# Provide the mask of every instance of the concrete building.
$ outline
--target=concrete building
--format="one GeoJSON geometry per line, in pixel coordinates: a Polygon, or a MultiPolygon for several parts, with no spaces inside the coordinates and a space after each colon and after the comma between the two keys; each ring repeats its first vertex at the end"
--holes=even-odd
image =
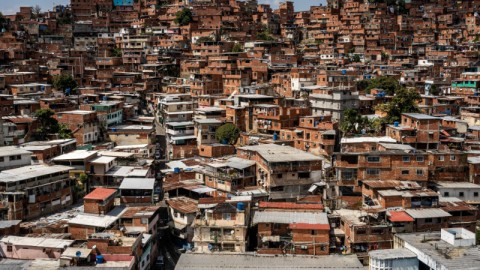
{"type": "Polygon", "coordinates": [[[32,152],[25,150],[25,149],[13,146],[6,146],[4,147],[0,147],[0,170],[4,170],[9,169],[20,167],[32,164],[32,152]]]}
{"type": "Polygon", "coordinates": [[[43,165],[34,165],[32,166],[26,166],[19,168],[7,170],[0,172],[0,213],[9,220],[22,219],[31,219],[46,214],[61,210],[72,204],[73,200],[72,195],[73,192],[72,187],[74,183],[69,176],[69,171],[74,168],[58,165],[51,166],[43,165]]]}
{"type": "Polygon", "coordinates": [[[37,237],[4,236],[0,240],[0,253],[2,258],[7,258],[28,260],[32,260],[38,258],[42,258],[46,259],[50,258],[59,259],[64,250],[69,247],[74,243],[74,240],[58,239],[53,238],[37,237]]]}
{"type": "Polygon", "coordinates": [[[196,217],[193,224],[194,232],[194,236],[193,240],[195,248],[194,252],[201,253],[218,253],[246,252],[247,237],[247,226],[249,223],[249,208],[243,202],[233,203],[211,203],[207,200],[200,199],[198,207],[202,209],[201,214],[196,217]]]}
{"type": "Polygon", "coordinates": [[[99,123],[96,112],[81,110],[76,110],[72,111],[65,111],[56,113],[56,118],[59,122],[68,126],[76,140],[79,145],[82,145],[95,142],[100,138],[100,134],[99,123]]]}
{"type": "Polygon", "coordinates": [[[238,147],[237,157],[253,160],[257,162],[256,171],[257,186],[263,187],[270,195],[270,199],[275,200],[290,200],[300,195],[306,195],[311,185],[322,180],[322,164],[323,158],[305,152],[292,147],[273,144],[263,144],[261,145],[238,147]]]}
{"type": "Polygon", "coordinates": [[[398,234],[394,236],[394,249],[406,249],[414,253],[417,257],[419,261],[419,269],[438,269],[449,270],[460,269],[471,270],[478,269],[478,260],[480,257],[480,251],[476,245],[476,239],[475,234],[467,230],[459,228],[450,228],[435,232],[404,234],[398,234]]]}
{"type": "Polygon", "coordinates": [[[312,109],[312,113],[314,116],[331,115],[333,120],[338,120],[342,119],[343,115],[343,111],[350,108],[357,108],[359,105],[359,99],[358,92],[353,92],[352,90],[333,87],[320,87],[315,90],[316,94],[310,94],[308,98],[311,104],[312,109]]]}
{"type": "Polygon", "coordinates": [[[407,249],[386,249],[384,250],[377,250],[369,252],[369,270],[419,270],[419,262],[416,254],[407,249]]]}

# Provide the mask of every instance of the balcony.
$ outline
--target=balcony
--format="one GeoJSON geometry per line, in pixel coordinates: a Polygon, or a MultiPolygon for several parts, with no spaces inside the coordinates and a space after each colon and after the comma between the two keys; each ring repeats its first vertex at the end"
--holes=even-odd
{"type": "Polygon", "coordinates": [[[167,129],[167,134],[174,135],[192,135],[194,134],[194,130],[192,129],[188,130],[180,129],[182,130],[167,129]]]}

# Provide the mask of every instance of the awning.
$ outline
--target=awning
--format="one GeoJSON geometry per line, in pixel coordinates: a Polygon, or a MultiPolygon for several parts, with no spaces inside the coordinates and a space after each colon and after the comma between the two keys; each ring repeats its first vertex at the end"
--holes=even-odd
{"type": "Polygon", "coordinates": [[[262,238],[262,242],[280,242],[280,236],[276,235],[278,236],[263,236],[262,238]]]}
{"type": "Polygon", "coordinates": [[[185,136],[171,137],[170,139],[175,141],[178,140],[185,140],[190,139],[194,139],[197,137],[194,135],[187,135],[189,136],[185,136]]]}

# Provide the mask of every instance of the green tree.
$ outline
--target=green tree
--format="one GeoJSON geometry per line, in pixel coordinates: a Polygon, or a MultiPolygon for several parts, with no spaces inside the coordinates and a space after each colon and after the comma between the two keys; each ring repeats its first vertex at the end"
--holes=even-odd
{"type": "Polygon", "coordinates": [[[215,40],[212,37],[208,36],[203,36],[201,37],[196,40],[196,44],[200,44],[206,42],[212,42],[215,40]]]}
{"type": "Polygon", "coordinates": [[[122,57],[122,49],[118,48],[115,48],[111,50],[111,53],[112,57],[122,57]]]}
{"type": "Polygon", "coordinates": [[[273,41],[274,39],[271,35],[269,31],[267,30],[269,29],[266,29],[261,32],[258,32],[256,36],[257,38],[257,40],[269,41],[273,41]]]}
{"type": "Polygon", "coordinates": [[[341,122],[340,129],[343,133],[348,134],[356,134],[360,133],[362,129],[366,129],[365,130],[369,128],[369,122],[368,118],[363,116],[355,109],[346,109],[344,112],[342,121],[341,122]]]}
{"type": "Polygon", "coordinates": [[[71,75],[66,73],[61,73],[63,74],[57,75],[53,78],[53,86],[58,90],[64,92],[67,90],[65,89],[69,89],[72,91],[77,87],[77,83],[71,75]]]}
{"type": "Polygon", "coordinates": [[[361,59],[359,55],[358,54],[354,54],[351,59],[352,62],[361,62],[361,59]]]}
{"type": "Polygon", "coordinates": [[[419,112],[419,109],[417,105],[417,102],[421,101],[421,97],[419,93],[414,89],[408,89],[402,87],[396,91],[395,96],[388,102],[383,104],[379,104],[376,108],[386,113],[387,115],[386,119],[387,123],[392,123],[401,119],[401,113],[410,113],[419,112]]]}
{"type": "Polygon", "coordinates": [[[240,134],[240,131],[238,127],[231,123],[227,123],[217,128],[215,135],[216,139],[220,142],[226,142],[230,144],[235,144],[240,134]]]}
{"type": "Polygon", "coordinates": [[[192,21],[192,14],[191,10],[187,8],[183,8],[183,9],[177,12],[176,15],[174,22],[182,26],[187,25],[192,21]]]}
{"type": "Polygon", "coordinates": [[[43,140],[45,140],[49,134],[54,134],[59,132],[60,128],[58,121],[52,116],[56,113],[53,110],[49,109],[40,109],[35,112],[35,115],[37,119],[38,123],[38,127],[35,131],[35,135],[38,139],[43,140]]]}
{"type": "Polygon", "coordinates": [[[58,131],[60,139],[67,139],[72,138],[72,132],[69,128],[68,125],[64,124],[60,124],[59,127],[59,131],[58,131]]]}
{"type": "Polygon", "coordinates": [[[244,51],[243,50],[242,45],[239,43],[235,43],[235,44],[232,48],[232,52],[236,53],[244,51]]]}
{"type": "Polygon", "coordinates": [[[0,24],[3,24],[7,22],[7,21],[2,12],[0,12],[0,24]]]}
{"type": "Polygon", "coordinates": [[[389,95],[394,95],[397,90],[401,88],[400,84],[399,84],[398,80],[393,77],[387,76],[382,76],[375,78],[368,81],[368,86],[365,90],[368,92],[372,89],[377,88],[382,89],[389,95]]]}
{"type": "Polygon", "coordinates": [[[38,5],[36,5],[36,6],[32,8],[32,12],[33,18],[40,18],[41,12],[41,7],[38,5]]]}

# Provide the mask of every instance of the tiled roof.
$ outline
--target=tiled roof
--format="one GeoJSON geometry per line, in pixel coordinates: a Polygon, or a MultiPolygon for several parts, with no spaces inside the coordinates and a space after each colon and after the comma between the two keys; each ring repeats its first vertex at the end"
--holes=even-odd
{"type": "Polygon", "coordinates": [[[412,222],[415,220],[405,212],[403,211],[392,211],[388,214],[390,214],[389,220],[392,222],[412,222]]]}
{"type": "Polygon", "coordinates": [[[96,188],[96,189],[85,196],[84,199],[99,200],[104,200],[108,198],[116,192],[116,189],[100,188],[96,188]]]}

